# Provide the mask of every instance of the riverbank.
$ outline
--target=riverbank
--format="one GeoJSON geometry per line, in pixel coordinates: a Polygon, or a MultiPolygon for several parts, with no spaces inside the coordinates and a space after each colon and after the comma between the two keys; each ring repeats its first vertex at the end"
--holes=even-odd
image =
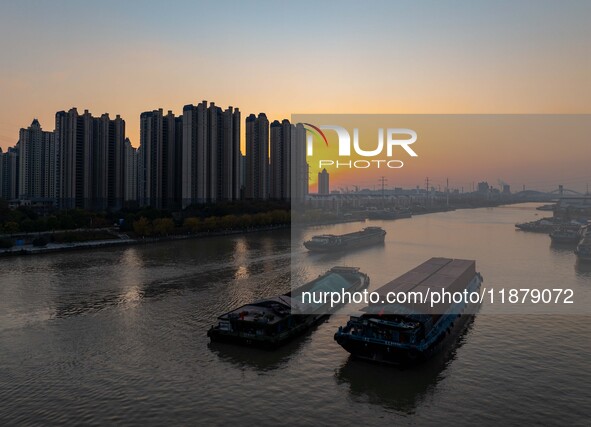
{"type": "Polygon", "coordinates": [[[178,235],[144,238],[136,238],[122,237],[118,239],[100,240],[96,240],[84,242],[68,243],[50,243],[41,247],[30,244],[18,246],[14,246],[11,248],[0,250],[0,257],[12,256],[35,255],[50,253],[110,247],[150,244],[164,242],[222,236],[252,233],[268,231],[289,228],[291,224],[282,224],[278,225],[266,226],[243,229],[224,230],[178,235]]]}
{"type": "MultiPolygon", "coordinates": [[[[51,253],[121,246],[139,245],[182,240],[253,233],[289,228],[292,224],[278,224],[274,225],[212,231],[154,237],[131,238],[126,234],[122,234],[110,229],[111,234],[117,237],[109,239],[66,243],[48,243],[43,246],[36,246],[32,244],[24,244],[5,249],[0,249],[0,257],[36,255],[51,253]]],[[[442,206],[426,208],[413,212],[411,216],[416,216],[457,210],[474,209],[483,206],[442,206]]],[[[367,218],[353,217],[339,219],[298,224],[303,227],[313,227],[355,222],[363,222],[367,218]]],[[[63,230],[59,233],[66,233],[68,230],[63,230]]],[[[489,207],[496,207],[502,205],[493,205],[489,207]]],[[[75,231],[85,231],[83,228],[75,231]]]]}

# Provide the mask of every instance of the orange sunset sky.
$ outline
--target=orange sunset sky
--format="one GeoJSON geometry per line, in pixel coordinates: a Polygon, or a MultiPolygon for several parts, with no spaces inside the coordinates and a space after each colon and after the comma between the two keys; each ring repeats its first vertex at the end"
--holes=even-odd
{"type": "MultiPolygon", "coordinates": [[[[210,100],[222,107],[240,107],[243,119],[250,113],[266,112],[270,120],[289,118],[294,114],[335,113],[378,114],[461,114],[536,113],[583,114],[591,112],[591,1],[412,2],[408,1],[332,2],[221,1],[217,2],[178,1],[166,8],[162,2],[144,1],[1,1],[0,5],[0,146],[4,149],[17,143],[19,128],[28,126],[37,117],[45,130],[53,130],[55,112],[75,107],[95,113],[121,114],[126,121],[127,133],[134,146],[139,144],[139,113],[160,107],[181,114],[183,105],[210,100]]],[[[427,175],[435,185],[442,185],[449,176],[450,186],[459,187],[485,179],[496,186],[498,178],[518,188],[554,189],[559,183],[582,191],[591,177],[588,164],[590,135],[585,138],[585,124],[579,121],[567,150],[551,144],[547,138],[522,135],[517,156],[503,156],[496,145],[481,138],[467,140],[448,138],[415,146],[420,157],[401,174],[388,176],[388,186],[421,187],[427,175]],[[462,150],[469,143],[474,152],[462,150]]],[[[373,176],[358,185],[372,188],[373,176]]],[[[356,183],[343,178],[343,185],[356,183]]],[[[499,145],[517,143],[508,139],[499,145]]]]}
{"type": "MultiPolygon", "coordinates": [[[[517,114],[495,115],[420,115],[320,115],[294,115],[296,122],[343,126],[350,135],[351,156],[339,156],[339,141],[334,130],[324,130],[328,146],[317,136],[313,138],[313,156],[308,156],[312,189],[316,189],[317,173],[324,167],[330,172],[331,190],[351,191],[357,188],[380,189],[382,176],[386,179],[386,188],[400,187],[409,188],[418,186],[425,188],[428,176],[430,186],[443,191],[448,184],[451,190],[472,191],[481,179],[500,189],[504,183],[510,183],[517,192],[523,188],[554,189],[563,184],[565,188],[586,191],[586,183],[591,181],[588,158],[579,154],[588,152],[591,132],[591,115],[535,115],[517,114]],[[384,135],[382,152],[367,158],[356,153],[353,142],[353,128],[358,130],[360,148],[366,151],[377,150],[379,128],[385,133],[388,128],[412,129],[417,135],[417,140],[410,147],[417,156],[412,158],[401,146],[393,145],[390,158],[387,153],[387,139],[384,135]],[[385,165],[387,160],[394,160],[392,170],[385,165]],[[349,162],[359,164],[357,168],[348,166],[349,162]],[[476,177],[471,182],[464,179],[469,176],[476,177]]],[[[408,139],[409,135],[399,134],[393,139],[408,139]]]]}

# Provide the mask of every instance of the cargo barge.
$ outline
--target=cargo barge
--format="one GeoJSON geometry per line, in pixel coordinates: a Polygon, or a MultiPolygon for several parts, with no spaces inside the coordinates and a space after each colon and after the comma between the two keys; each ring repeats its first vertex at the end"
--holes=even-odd
{"type": "Polygon", "coordinates": [[[559,224],[551,218],[545,218],[539,220],[528,222],[515,224],[515,226],[518,230],[531,232],[544,233],[549,233],[553,231],[559,224]]]}
{"type": "Polygon", "coordinates": [[[560,226],[555,228],[549,235],[551,239],[552,243],[561,244],[577,244],[581,238],[581,226],[579,225],[574,226],[571,225],[567,226],[560,226]]]}
{"type": "Polygon", "coordinates": [[[207,333],[212,342],[227,342],[270,349],[277,348],[297,336],[305,332],[338,309],[341,305],[330,306],[330,302],[323,304],[303,304],[302,299],[302,292],[353,292],[365,289],[369,284],[369,276],[354,267],[334,267],[329,271],[294,291],[274,297],[257,301],[237,308],[218,317],[218,324],[211,327],[207,333]]]}
{"type": "Polygon", "coordinates": [[[556,207],[556,204],[545,204],[547,205],[543,205],[536,208],[536,210],[543,211],[554,211],[556,207]]]}
{"type": "Polygon", "coordinates": [[[582,235],[581,239],[576,248],[574,252],[579,262],[587,263],[591,263],[591,230],[588,226],[583,228],[582,235]]]}
{"type": "Polygon", "coordinates": [[[304,242],[304,246],[311,252],[329,252],[349,250],[372,245],[383,243],[387,232],[380,227],[366,227],[363,230],[342,235],[335,235],[329,234],[313,236],[311,240],[304,242]]]}
{"type": "Polygon", "coordinates": [[[412,218],[412,212],[409,210],[371,210],[367,212],[367,218],[373,220],[392,220],[408,218],[412,218]]]}
{"type": "MultiPolygon", "coordinates": [[[[431,308],[429,303],[421,304],[414,302],[387,304],[373,304],[364,308],[361,315],[351,317],[345,326],[339,327],[333,339],[355,357],[370,361],[400,365],[412,364],[429,358],[447,345],[454,343],[479,308],[480,302],[472,303],[464,301],[457,303],[445,301],[431,308]]],[[[382,297],[382,301],[386,301],[386,295],[390,292],[412,292],[427,295],[431,290],[457,292],[480,293],[482,278],[475,268],[475,261],[443,258],[432,258],[377,290],[382,297]]]]}

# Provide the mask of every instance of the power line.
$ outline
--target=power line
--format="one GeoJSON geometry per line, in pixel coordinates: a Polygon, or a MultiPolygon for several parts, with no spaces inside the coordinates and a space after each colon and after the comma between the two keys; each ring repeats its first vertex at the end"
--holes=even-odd
{"type": "Polygon", "coordinates": [[[377,180],[381,183],[382,191],[382,198],[384,201],[385,197],[385,184],[388,180],[384,177],[386,176],[381,176],[379,180],[377,180]]]}

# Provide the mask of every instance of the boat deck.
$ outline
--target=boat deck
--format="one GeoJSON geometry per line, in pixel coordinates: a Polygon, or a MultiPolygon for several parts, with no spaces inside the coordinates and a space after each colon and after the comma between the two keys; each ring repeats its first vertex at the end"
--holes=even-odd
{"type": "Polygon", "coordinates": [[[277,323],[290,314],[291,310],[291,298],[287,296],[280,296],[244,305],[240,307],[222,315],[217,319],[224,320],[240,320],[246,322],[256,322],[265,323],[271,325],[277,323]]]}
{"type": "MultiPolygon", "coordinates": [[[[428,293],[445,291],[452,292],[463,292],[476,274],[475,261],[470,260],[443,258],[432,258],[379,288],[376,292],[380,294],[384,302],[389,292],[417,292],[423,294],[425,302],[428,293]]],[[[429,303],[421,304],[410,302],[391,304],[376,303],[370,305],[361,310],[367,313],[377,313],[386,311],[393,314],[417,313],[428,314],[442,313],[448,310],[452,303],[451,301],[445,301],[431,307],[429,303]]]]}

